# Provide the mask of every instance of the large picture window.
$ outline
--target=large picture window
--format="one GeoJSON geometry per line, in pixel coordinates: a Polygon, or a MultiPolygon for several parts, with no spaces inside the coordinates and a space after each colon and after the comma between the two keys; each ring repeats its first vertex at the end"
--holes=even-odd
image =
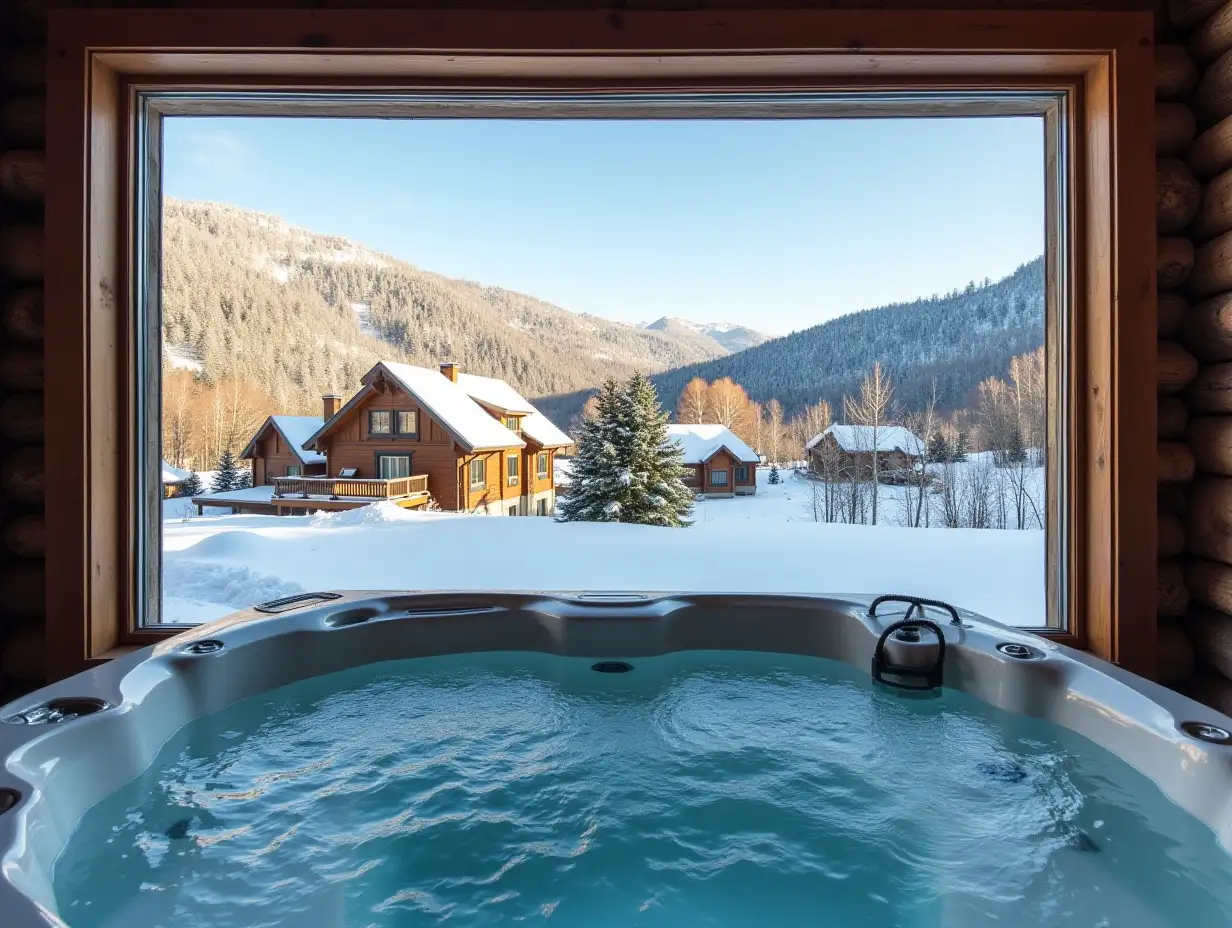
{"type": "MultiPolygon", "coordinates": [[[[487,443],[488,407],[519,408],[503,393],[491,403],[496,381],[533,403],[553,427],[574,435],[590,411],[583,390],[534,381],[527,355],[506,371],[459,355],[451,344],[421,357],[399,306],[424,311],[423,293],[410,286],[399,290],[382,282],[405,266],[429,267],[440,279],[483,281],[468,296],[509,315],[496,330],[531,344],[525,332],[539,325],[508,293],[553,306],[586,306],[588,319],[600,318],[586,297],[503,278],[499,272],[391,252],[399,248],[307,216],[282,218],[311,254],[271,242],[234,261],[221,251],[227,238],[213,231],[246,213],[278,214],[251,201],[212,168],[242,157],[244,170],[260,170],[276,149],[288,153],[327,149],[293,142],[294,134],[327,131],[332,120],[354,132],[554,132],[551,148],[567,152],[576,138],[620,132],[622,125],[660,135],[677,150],[690,133],[716,133],[703,148],[712,157],[733,150],[712,140],[735,126],[744,140],[765,132],[763,150],[798,159],[800,174],[833,194],[842,168],[818,167],[817,151],[831,158],[842,146],[806,144],[809,134],[852,123],[851,132],[1003,132],[1003,142],[951,188],[973,192],[914,217],[902,208],[911,198],[896,200],[895,228],[915,228],[917,243],[939,242],[938,223],[971,232],[980,243],[1019,247],[1018,263],[954,272],[945,284],[929,276],[940,266],[910,248],[892,248],[894,274],[846,276],[883,285],[892,279],[919,285],[841,304],[851,312],[756,329],[750,320],[700,331],[711,322],[664,306],[619,322],[646,344],[670,345],[650,373],[661,405],[680,429],[681,467],[691,468],[690,453],[710,454],[704,428],[723,428],[793,481],[793,521],[806,519],[820,532],[910,530],[930,557],[953,545],[953,562],[963,565],[948,596],[996,618],[1053,634],[1126,664],[1146,666],[1153,620],[1142,605],[1152,597],[1153,551],[1138,537],[1154,508],[1131,509],[1149,496],[1154,437],[1129,410],[1149,404],[1152,387],[1112,373],[1150,368],[1149,313],[1130,303],[1149,300],[1150,198],[1135,195],[1132,182],[1151,177],[1151,160],[1127,142],[1135,134],[1149,138],[1149,44],[1137,19],[1128,17],[1054,47],[1057,30],[1009,17],[997,49],[986,49],[987,33],[963,28],[958,18],[913,40],[910,57],[880,52],[778,56],[770,67],[764,48],[791,48],[801,34],[853,35],[858,18],[863,47],[898,49],[875,15],[792,15],[771,28],[751,14],[719,44],[760,43],[735,94],[729,59],[686,18],[653,38],[638,31],[584,46],[600,50],[587,62],[529,55],[513,66],[524,71],[508,88],[438,95],[431,88],[444,59],[386,57],[385,66],[405,69],[402,90],[373,92],[362,76],[371,63],[342,50],[367,41],[342,19],[330,19],[331,39],[338,43],[326,71],[267,61],[260,67],[282,69],[275,95],[246,75],[241,53],[208,50],[222,35],[244,46],[244,18],[221,13],[196,58],[113,56],[96,48],[142,49],[122,14],[92,19],[88,44],[82,32],[64,32],[65,56],[49,65],[49,86],[71,101],[91,89],[64,117],[52,114],[48,137],[58,151],[80,153],[48,167],[51,174],[80,173],[48,202],[48,255],[66,269],[47,284],[48,319],[71,320],[84,292],[90,325],[64,326],[62,379],[48,388],[48,407],[85,396],[80,422],[118,438],[120,470],[92,467],[75,449],[48,435],[48,482],[76,489],[48,498],[48,526],[90,508],[98,531],[48,558],[62,560],[66,581],[49,594],[48,615],[83,617],[97,631],[85,635],[63,628],[65,642],[86,642],[86,652],[49,657],[60,669],[105,652],[111,646],[151,641],[190,619],[180,579],[192,575],[190,545],[182,516],[164,522],[158,464],[183,434],[185,449],[196,441],[188,418],[176,425],[176,409],[233,410],[217,445],[203,443],[177,460],[225,486],[232,473],[220,465],[224,449],[235,462],[239,482],[258,469],[240,453],[265,417],[284,417],[309,475],[371,465],[371,448],[347,449],[348,437],[419,433],[421,423],[377,409],[350,433],[321,409],[341,391],[347,400],[401,389],[447,392],[475,402],[475,416],[434,394],[427,402],[445,420],[434,433],[461,456],[505,451],[487,443]],[[223,337],[216,325],[199,325],[183,295],[192,291],[181,254],[212,262],[237,280],[217,277],[226,326],[288,300],[298,308],[280,316],[281,354],[268,367],[232,362],[210,338],[223,337]],[[798,376],[792,339],[827,325],[827,345],[879,347],[853,352],[849,368],[832,362],[820,366],[842,374],[796,394],[748,371],[771,371],[739,360],[775,357],[779,368],[798,376]],[[937,369],[904,365],[913,347],[944,348],[1011,332],[986,370],[962,358],[917,352],[937,369]],[[1032,192],[1034,213],[1001,210],[987,227],[965,212],[1008,192],[1032,192]],[[899,354],[857,334],[859,320],[899,320],[881,331],[914,332],[899,354]],[[197,151],[216,160],[197,174],[213,191],[182,186],[184,152],[197,151]],[[613,42],[659,56],[633,70],[603,50],[613,42]],[[108,353],[99,333],[131,329],[132,355],[108,353]],[[89,275],[125,283],[111,309],[99,298],[89,275]],[[526,93],[560,67],[567,93],[526,93]],[[89,264],[72,253],[73,229],[87,228],[89,264]],[[1004,570],[984,592],[970,584],[984,566],[1004,570]],[[613,81],[629,81],[629,93],[588,96],[613,81]],[[261,141],[262,124],[280,122],[279,141],[261,141]],[[1029,150],[1033,163],[1012,179],[1005,173],[1029,150]],[[199,203],[229,203],[230,210],[208,216],[199,203]],[[1013,216],[1034,239],[1006,234],[1013,216]],[[961,92],[933,75],[963,75],[961,92]],[[985,533],[960,556],[964,533],[985,533]],[[993,558],[998,548],[1014,552],[973,566],[970,557],[993,558]],[[915,307],[916,330],[900,307],[915,307]],[[87,123],[95,144],[80,145],[87,123]],[[347,324],[346,336],[320,327],[347,324]]],[[[692,171],[689,183],[708,184],[708,201],[725,201],[733,227],[701,211],[674,209],[669,228],[683,218],[713,232],[677,238],[696,244],[696,253],[672,252],[707,267],[736,266],[720,257],[760,227],[791,237],[792,213],[761,213],[777,200],[760,184],[791,175],[792,164],[754,170],[720,186],[705,171],[692,171]]],[[[448,460],[439,481],[405,490],[453,507],[469,506],[460,470],[473,488],[486,484],[483,457],[448,460]]],[[[768,265],[760,279],[789,289],[748,305],[791,305],[790,287],[825,289],[829,306],[840,303],[841,274],[829,274],[824,286],[801,277],[811,262],[768,265]]],[[[703,517],[682,531],[700,540],[723,515],[720,507],[774,500],[783,484],[762,484],[770,468],[757,468],[753,495],[700,501],[703,517]]],[[[839,223],[848,241],[872,241],[890,229],[866,201],[839,223]],[[871,222],[878,231],[861,239],[858,223],[871,222]]],[[[556,370],[574,368],[596,378],[609,362],[610,348],[574,346],[574,360],[564,351],[549,353],[556,370]]],[[[483,75],[485,42],[507,43],[493,34],[472,38],[474,55],[449,66],[483,75]]],[[[879,173],[878,197],[886,184],[910,178],[921,159],[879,173]]],[[[345,502],[348,493],[371,493],[357,477],[352,487],[324,487],[324,502],[345,502]]],[[[689,186],[664,182],[658,195],[665,208],[689,186]]],[[[667,163],[642,165],[648,176],[667,182],[673,168],[667,163]]],[[[807,208],[807,186],[796,185],[787,207],[807,208]]],[[[429,139],[399,149],[427,153],[447,152],[429,139]]],[[[472,179],[490,175],[482,164],[456,162],[472,179]]],[[[282,592],[307,581],[269,573],[282,592]]],[[[922,193],[946,187],[934,177],[916,179],[922,193]]],[[[558,247],[525,240],[528,258],[558,247]]],[[[160,42],[174,36],[180,20],[170,13],[160,42]]],[[[951,245],[949,254],[982,254],[977,246],[951,245]]],[[[288,24],[286,49],[297,49],[297,34],[288,24]]],[[[501,144],[471,145],[465,150],[503,151],[501,144]]],[[[872,144],[863,153],[896,150],[893,144],[872,144]]],[[[569,454],[562,454],[561,479],[569,480],[569,454]]],[[[900,144],[898,150],[922,153],[920,144],[900,144]]],[[[843,242],[811,250],[824,257],[843,242]]]]}

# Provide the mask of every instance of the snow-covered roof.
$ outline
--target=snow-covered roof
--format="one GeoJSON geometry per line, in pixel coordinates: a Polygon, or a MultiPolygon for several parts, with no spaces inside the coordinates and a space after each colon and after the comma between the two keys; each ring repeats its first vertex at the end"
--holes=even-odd
{"type": "Polygon", "coordinates": [[[272,502],[272,495],[275,488],[271,485],[261,485],[253,487],[247,487],[235,490],[212,493],[206,492],[193,497],[194,502],[199,500],[208,506],[208,500],[215,500],[220,502],[233,501],[256,502],[272,502]]]}
{"type": "Polygon", "coordinates": [[[760,458],[751,448],[737,437],[726,427],[716,424],[674,424],[667,427],[669,439],[673,439],[683,448],[683,463],[688,464],[700,464],[710,459],[719,449],[725,449],[741,463],[760,463],[760,458]]]}
{"type": "Polygon", "coordinates": [[[536,411],[524,417],[522,421],[523,434],[542,447],[551,448],[566,447],[574,444],[573,439],[561,430],[542,413],[536,411]]]}
{"type": "Polygon", "coordinates": [[[536,412],[533,406],[515,390],[503,380],[462,373],[457,373],[457,384],[473,399],[498,411],[518,415],[528,415],[536,412]]]}
{"type": "Polygon", "coordinates": [[[382,367],[440,423],[467,450],[474,451],[526,446],[524,440],[505,427],[475,402],[462,386],[451,381],[437,370],[394,362],[383,362],[377,367],[382,367]]]}
{"type": "Polygon", "coordinates": [[[161,463],[162,471],[162,482],[164,485],[181,483],[189,476],[187,471],[171,466],[164,459],[161,463]]]}
{"type": "Polygon", "coordinates": [[[241,459],[255,456],[257,443],[271,426],[277,430],[299,460],[304,464],[324,464],[326,460],[324,455],[304,447],[307,442],[322,426],[322,416],[302,416],[272,415],[263,424],[240,455],[241,459]]]}
{"type": "Polygon", "coordinates": [[[306,441],[321,427],[323,420],[322,416],[297,416],[275,415],[270,417],[276,427],[304,464],[325,464],[325,456],[315,451],[308,450],[303,447],[306,441]]]}
{"type": "Polygon", "coordinates": [[[898,450],[908,455],[915,456],[921,455],[924,447],[923,442],[907,428],[900,426],[836,425],[830,426],[807,443],[806,448],[811,449],[817,445],[828,435],[832,435],[840,448],[848,452],[872,452],[874,448],[874,431],[876,434],[875,443],[877,452],[887,452],[898,450]]]}

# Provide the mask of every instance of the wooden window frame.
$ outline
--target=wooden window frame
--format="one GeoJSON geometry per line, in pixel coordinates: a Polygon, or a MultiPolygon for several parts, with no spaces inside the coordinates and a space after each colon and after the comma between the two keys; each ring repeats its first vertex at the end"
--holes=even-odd
{"type": "Polygon", "coordinates": [[[408,477],[413,475],[413,452],[409,451],[378,451],[374,453],[374,466],[375,470],[374,477],[377,479],[399,479],[397,478],[386,478],[381,475],[381,465],[382,459],[389,458],[406,458],[408,462],[407,475],[408,477]]]}
{"type": "Polygon", "coordinates": [[[384,438],[391,438],[394,434],[394,410],[384,409],[369,409],[367,412],[367,433],[368,437],[377,436],[384,438]],[[387,415],[389,418],[389,429],[382,431],[378,431],[373,428],[374,417],[379,415],[387,415]]]}
{"type": "Polygon", "coordinates": [[[303,476],[303,466],[299,464],[289,464],[285,466],[286,473],[283,476],[290,477],[299,477],[303,476]],[[292,475],[291,471],[293,469],[297,472],[292,475]]]}
{"type": "Polygon", "coordinates": [[[485,488],[487,480],[486,473],[486,457],[475,457],[468,464],[468,486],[471,491],[485,488]],[[482,478],[477,482],[475,479],[475,465],[479,465],[479,471],[482,478]]]}
{"type": "Polygon", "coordinates": [[[710,469],[708,473],[710,486],[719,486],[726,487],[730,485],[729,478],[729,471],[723,467],[718,469],[710,469]],[[721,474],[723,478],[722,481],[717,481],[715,477],[721,474]]]}
{"type": "Polygon", "coordinates": [[[734,484],[749,483],[749,465],[745,464],[740,464],[735,466],[734,471],[733,480],[734,484]]]}
{"type": "MultiPolygon", "coordinates": [[[[56,680],[136,646],[161,640],[170,630],[129,625],[150,590],[137,568],[140,532],[132,514],[152,491],[136,474],[139,447],[155,447],[142,404],[158,401],[132,387],[150,334],[136,331],[137,290],[157,285],[140,271],[141,244],[161,230],[135,228],[134,99],[140,88],[285,92],[299,90],[378,93],[428,91],[801,93],[1052,91],[1071,102],[1064,152],[1072,235],[1049,243],[1047,260],[1069,264],[1067,389],[1051,399],[1069,409],[1061,421],[1067,441],[1065,557],[1061,573],[1071,625],[1055,637],[1148,676],[1154,673],[1156,542],[1155,274],[1152,19],[1147,12],[1042,11],[808,10],[633,12],[624,10],[570,11],[52,9],[49,21],[46,231],[46,315],[55,338],[46,341],[48,419],[68,426],[47,433],[47,567],[48,676],[56,680]]],[[[941,97],[927,112],[971,114],[941,97]]],[[[898,106],[903,114],[924,111],[917,101],[898,106]]],[[[384,114],[380,99],[369,99],[367,113],[384,114]]]]}
{"type": "Polygon", "coordinates": [[[403,438],[418,439],[419,435],[418,425],[419,419],[417,410],[394,410],[392,427],[394,428],[393,436],[403,438]],[[413,418],[414,428],[409,431],[402,431],[399,423],[402,416],[409,416],[413,418]]]}
{"type": "Polygon", "coordinates": [[[536,472],[538,477],[543,478],[549,476],[550,459],[547,451],[542,451],[537,453],[536,458],[536,472]]]}
{"type": "Polygon", "coordinates": [[[519,485],[520,479],[520,451],[506,455],[506,465],[505,472],[507,486],[515,486],[519,485]]]}

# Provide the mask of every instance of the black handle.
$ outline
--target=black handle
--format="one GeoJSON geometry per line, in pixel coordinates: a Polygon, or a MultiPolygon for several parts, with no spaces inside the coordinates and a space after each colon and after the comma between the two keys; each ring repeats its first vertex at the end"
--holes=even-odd
{"type": "Polygon", "coordinates": [[[898,602],[910,604],[906,614],[909,619],[914,610],[918,609],[922,618],[924,605],[945,609],[951,616],[951,624],[956,626],[963,625],[955,607],[942,601],[907,595],[897,594],[885,594],[876,598],[870,606],[867,615],[876,618],[878,605],[888,602],[898,602]]]}
{"type": "Polygon", "coordinates": [[[941,627],[929,620],[921,618],[915,619],[910,618],[910,612],[920,604],[913,602],[908,611],[908,617],[891,624],[880,635],[874,651],[871,674],[875,681],[901,689],[915,691],[927,691],[942,687],[946,648],[946,641],[941,627]],[[938,655],[936,661],[927,668],[906,667],[889,663],[885,660],[885,644],[894,632],[907,627],[916,628],[927,628],[938,638],[938,655]],[[922,680],[920,685],[892,681],[884,678],[885,673],[904,678],[922,680]]]}

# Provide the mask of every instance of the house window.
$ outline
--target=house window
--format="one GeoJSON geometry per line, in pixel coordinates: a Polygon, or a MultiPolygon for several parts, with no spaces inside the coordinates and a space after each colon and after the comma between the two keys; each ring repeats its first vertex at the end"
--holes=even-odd
{"type": "Polygon", "coordinates": [[[513,416],[507,416],[503,418],[503,423],[506,428],[520,435],[520,418],[513,416]]]}
{"type": "Polygon", "coordinates": [[[387,410],[370,410],[368,414],[369,435],[387,435],[391,434],[392,428],[392,420],[391,411],[387,410]]]}
{"type": "Polygon", "coordinates": [[[735,467],[735,483],[747,483],[749,479],[749,473],[747,464],[735,467]]]}
{"type": "Polygon", "coordinates": [[[377,458],[378,475],[382,479],[394,479],[410,476],[410,469],[411,455],[404,455],[380,454],[377,458]]]}
{"type": "Polygon", "coordinates": [[[540,452],[537,456],[537,473],[540,478],[547,477],[549,472],[548,469],[549,456],[547,452],[540,452]]]}
{"type": "Polygon", "coordinates": [[[396,434],[403,436],[417,437],[418,433],[417,412],[400,410],[396,412],[396,434]]]}
{"type": "Polygon", "coordinates": [[[300,477],[302,474],[302,469],[301,465],[286,465],[286,477],[300,477]]]}
{"type": "Polygon", "coordinates": [[[507,455],[507,479],[508,485],[513,486],[518,484],[519,480],[519,472],[518,455],[507,455]]]}
{"type": "Polygon", "coordinates": [[[711,486],[726,486],[728,483],[728,472],[725,470],[716,470],[711,472],[710,480],[711,486]]]}
{"type": "Polygon", "coordinates": [[[476,458],[470,462],[470,486],[473,488],[483,488],[486,484],[486,461],[482,458],[476,458]]]}

